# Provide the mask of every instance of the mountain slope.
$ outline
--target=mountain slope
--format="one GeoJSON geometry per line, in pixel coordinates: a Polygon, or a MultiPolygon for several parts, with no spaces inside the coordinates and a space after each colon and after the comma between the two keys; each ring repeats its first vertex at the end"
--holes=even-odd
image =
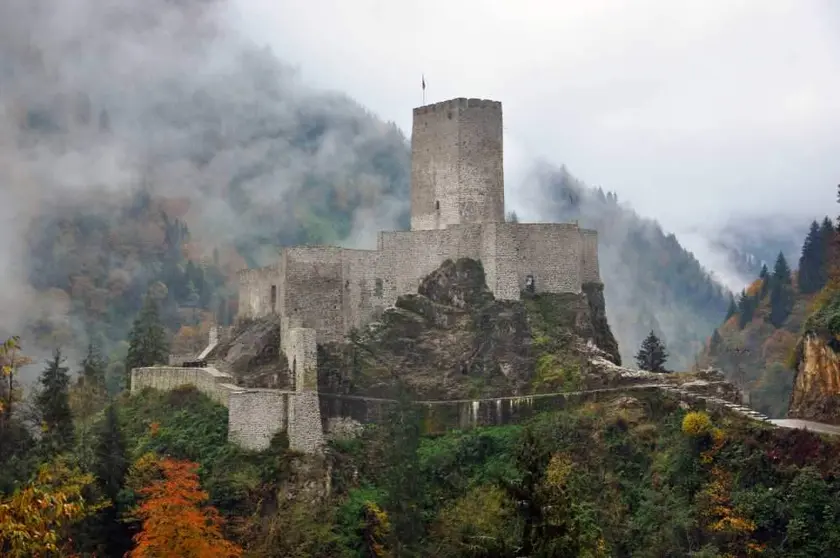
{"type": "Polygon", "coordinates": [[[773,418],[786,415],[794,382],[795,350],[802,331],[812,331],[816,313],[827,304],[827,295],[819,292],[826,284],[832,256],[830,248],[836,241],[836,233],[830,219],[826,216],[821,225],[814,220],[802,246],[802,255],[799,259],[799,269],[791,273],[783,252],[779,252],[772,270],[764,268],[757,279],[738,296],[723,324],[716,329],[698,358],[700,366],[712,365],[721,368],[748,396],[753,407],[773,418]]]}

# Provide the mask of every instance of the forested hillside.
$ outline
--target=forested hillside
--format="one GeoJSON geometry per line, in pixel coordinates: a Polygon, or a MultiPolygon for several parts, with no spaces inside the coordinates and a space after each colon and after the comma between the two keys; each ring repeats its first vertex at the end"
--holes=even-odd
{"type": "Polygon", "coordinates": [[[830,218],[826,216],[821,222],[813,221],[803,242],[797,268],[793,271],[784,254],[779,251],[771,270],[766,265],[760,270],[758,278],[731,301],[724,323],[714,331],[699,359],[702,365],[710,364],[720,367],[743,389],[749,394],[752,406],[772,417],[781,417],[786,414],[794,379],[794,350],[807,318],[823,301],[819,294],[828,282],[837,236],[837,232],[830,218]]]}

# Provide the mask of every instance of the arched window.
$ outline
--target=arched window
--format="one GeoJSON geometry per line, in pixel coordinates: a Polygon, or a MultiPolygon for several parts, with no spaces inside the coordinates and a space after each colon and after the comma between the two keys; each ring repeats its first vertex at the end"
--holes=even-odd
{"type": "Polygon", "coordinates": [[[534,293],[535,291],[535,281],[533,275],[527,275],[525,281],[525,290],[530,293],[534,293]]]}
{"type": "Polygon", "coordinates": [[[440,204],[439,200],[436,200],[435,204],[435,208],[438,212],[440,209],[440,204]]]}

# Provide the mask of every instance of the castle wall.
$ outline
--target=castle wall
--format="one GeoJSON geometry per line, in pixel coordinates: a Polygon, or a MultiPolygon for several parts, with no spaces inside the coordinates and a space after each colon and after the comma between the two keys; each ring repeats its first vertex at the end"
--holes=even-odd
{"type": "Polygon", "coordinates": [[[580,229],[583,244],[581,279],[582,283],[588,283],[592,282],[601,283],[599,268],[598,247],[598,238],[597,231],[590,229],[580,229]]]}
{"type": "Polygon", "coordinates": [[[273,437],[279,432],[287,430],[289,409],[295,395],[278,390],[258,389],[242,389],[230,395],[228,407],[228,440],[246,449],[258,451],[268,448],[273,437]]]}
{"type": "Polygon", "coordinates": [[[131,393],[136,393],[147,387],[165,391],[174,390],[185,385],[193,385],[198,390],[217,402],[227,407],[229,403],[230,394],[240,389],[234,383],[234,378],[229,374],[210,368],[186,368],[157,366],[153,367],[136,368],[131,371],[131,393]]]}
{"type": "Polygon", "coordinates": [[[382,265],[379,251],[346,249],[342,251],[343,301],[343,314],[345,333],[354,328],[360,328],[367,324],[387,306],[385,297],[386,285],[393,284],[395,273],[390,264],[382,265]]]}
{"type": "Polygon", "coordinates": [[[288,330],[283,337],[281,348],[285,354],[289,364],[289,368],[293,376],[293,384],[295,391],[312,390],[317,390],[317,358],[316,329],[295,327],[288,330]]]}
{"type": "Polygon", "coordinates": [[[343,284],[342,271],[342,249],[337,247],[323,246],[307,246],[303,247],[286,248],[283,252],[284,262],[283,302],[282,308],[283,315],[293,321],[297,320],[300,327],[313,328],[318,332],[318,343],[342,341],[344,334],[344,315],[342,297],[343,284]]]}
{"type": "Polygon", "coordinates": [[[396,301],[397,296],[410,293],[416,293],[422,279],[437,268],[444,260],[464,257],[479,259],[482,243],[482,225],[465,225],[439,230],[427,230],[388,232],[380,233],[379,243],[382,254],[380,267],[392,269],[394,274],[393,281],[387,291],[387,301],[391,304],[396,301]]]}
{"type": "Polygon", "coordinates": [[[459,98],[415,109],[412,132],[411,230],[442,229],[452,225],[504,221],[503,134],[501,103],[487,100],[459,98]]]}
{"type": "Polygon", "coordinates": [[[273,265],[261,268],[241,270],[238,274],[239,284],[239,307],[237,319],[248,319],[261,317],[279,311],[280,292],[282,283],[280,271],[277,265],[273,265]],[[276,287],[276,295],[274,306],[272,306],[271,291],[272,284],[276,287]]]}
{"type": "Polygon", "coordinates": [[[534,276],[536,292],[580,292],[583,239],[577,226],[573,224],[513,223],[496,223],[483,226],[481,258],[488,278],[488,286],[499,300],[518,300],[528,275],[534,276]]]}

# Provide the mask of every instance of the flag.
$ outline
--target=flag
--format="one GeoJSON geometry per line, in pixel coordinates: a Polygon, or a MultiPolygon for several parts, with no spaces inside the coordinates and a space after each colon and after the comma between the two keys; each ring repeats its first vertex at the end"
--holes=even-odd
{"type": "Polygon", "coordinates": [[[421,85],[423,90],[425,90],[426,86],[425,82],[425,78],[424,75],[422,75],[421,80],[421,85]]]}

